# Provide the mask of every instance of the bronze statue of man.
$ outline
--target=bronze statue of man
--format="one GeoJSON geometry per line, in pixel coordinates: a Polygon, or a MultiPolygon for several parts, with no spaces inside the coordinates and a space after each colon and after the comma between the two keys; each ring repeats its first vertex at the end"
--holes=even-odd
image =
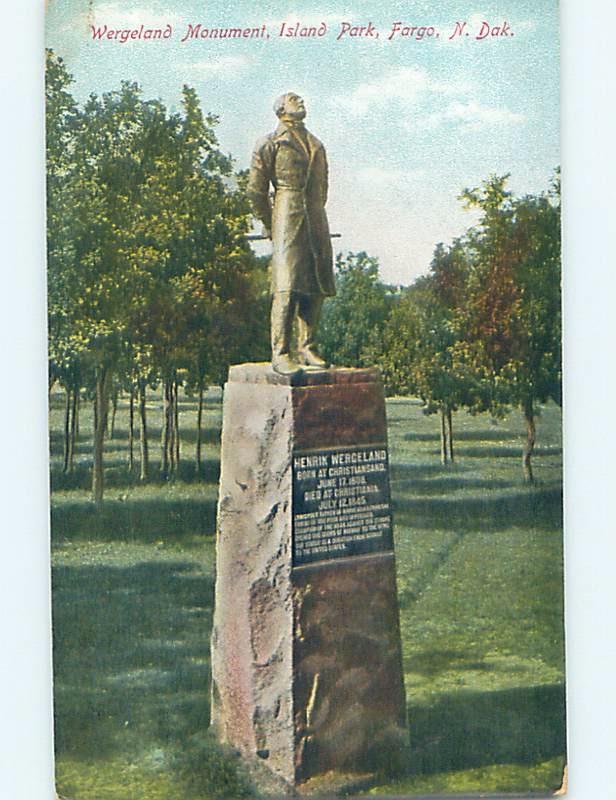
{"type": "Polygon", "coordinates": [[[332,247],[325,207],[328,189],[328,168],[324,145],[303,126],[306,112],[303,100],[297,94],[290,92],[276,99],[274,107],[279,123],[275,131],[257,142],[252,158],[248,190],[255,216],[263,223],[265,233],[272,241],[272,301],[271,324],[272,365],[276,372],[291,375],[304,366],[322,368],[328,367],[316,350],[315,339],[323,298],[335,294],[332,247]],[[291,335],[295,316],[298,321],[297,359],[292,356],[291,335]],[[273,199],[269,197],[271,186],[273,190],[273,199]]]}

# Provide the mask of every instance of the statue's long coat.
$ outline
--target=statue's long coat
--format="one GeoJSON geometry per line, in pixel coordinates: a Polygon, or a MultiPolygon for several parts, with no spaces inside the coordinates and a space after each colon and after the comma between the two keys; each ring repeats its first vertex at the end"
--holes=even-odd
{"type": "Polygon", "coordinates": [[[328,189],[328,169],[325,150],[320,141],[306,130],[304,140],[281,122],[276,131],[258,142],[253,153],[248,190],[255,214],[271,232],[273,251],[271,264],[273,292],[293,291],[305,294],[335,295],[335,287],[331,240],[325,208],[328,189]],[[270,199],[270,185],[274,188],[273,203],[270,199]]]}

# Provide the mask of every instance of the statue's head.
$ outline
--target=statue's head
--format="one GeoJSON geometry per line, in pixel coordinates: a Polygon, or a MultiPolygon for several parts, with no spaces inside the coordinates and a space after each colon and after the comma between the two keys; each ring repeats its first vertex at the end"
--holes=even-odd
{"type": "Polygon", "coordinates": [[[274,104],[274,111],[279,119],[289,119],[295,121],[304,119],[306,115],[306,111],[303,99],[298,95],[292,92],[289,92],[277,98],[274,104]]]}

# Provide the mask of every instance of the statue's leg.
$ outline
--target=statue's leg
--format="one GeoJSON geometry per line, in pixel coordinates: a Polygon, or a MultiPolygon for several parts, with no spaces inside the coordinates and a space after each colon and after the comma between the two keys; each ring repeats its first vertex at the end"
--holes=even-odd
{"type": "Polygon", "coordinates": [[[291,292],[273,292],[271,318],[272,367],[275,371],[284,374],[293,374],[300,369],[299,365],[291,359],[290,348],[292,329],[295,310],[297,303],[297,296],[291,292]]]}
{"type": "Polygon", "coordinates": [[[329,364],[321,358],[316,349],[316,335],[323,299],[321,295],[300,295],[298,303],[298,319],[299,345],[298,350],[300,362],[306,365],[325,369],[329,364]]]}

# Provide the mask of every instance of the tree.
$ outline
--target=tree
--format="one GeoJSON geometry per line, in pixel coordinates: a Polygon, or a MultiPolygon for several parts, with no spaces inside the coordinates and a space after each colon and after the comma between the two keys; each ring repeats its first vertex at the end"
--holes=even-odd
{"type": "Polygon", "coordinates": [[[131,338],[132,326],[136,311],[147,302],[152,273],[166,260],[166,252],[160,245],[160,230],[170,227],[167,218],[149,215],[148,233],[145,232],[148,210],[144,207],[143,188],[156,168],[158,159],[173,142],[173,125],[167,118],[164,107],[157,101],[143,102],[138,85],[124,82],[119,90],[88,98],[82,113],[82,125],[76,148],[80,195],[78,199],[81,225],[74,238],[78,269],[74,284],[77,300],[68,308],[73,317],[73,329],[94,363],[95,383],[95,426],[93,440],[92,493],[96,503],[102,502],[104,487],[103,449],[112,376],[123,359],[131,338]]]}
{"type": "Polygon", "coordinates": [[[66,392],[65,413],[63,470],[72,470],[76,436],[81,372],[81,349],[73,337],[67,307],[72,300],[71,281],[71,268],[74,263],[73,235],[76,223],[75,208],[75,142],[80,123],[77,105],[69,90],[72,80],[62,60],[48,50],[46,54],[46,138],[47,160],[47,215],[48,227],[47,250],[48,272],[49,377],[50,387],[57,379],[66,392]]]}
{"type": "Polygon", "coordinates": [[[481,210],[480,224],[469,238],[471,257],[471,275],[464,314],[466,324],[467,352],[493,379],[489,408],[496,413],[509,403],[520,406],[526,423],[527,434],[522,457],[523,474],[527,481],[533,482],[532,455],[535,446],[537,405],[551,398],[560,403],[561,393],[560,192],[558,173],[550,190],[539,195],[514,198],[506,188],[507,176],[491,177],[478,188],[465,191],[462,196],[467,205],[481,210]]]}
{"type": "Polygon", "coordinates": [[[250,209],[245,195],[243,176],[233,176],[231,158],[220,153],[214,131],[216,117],[202,114],[195,91],[184,86],[182,113],[177,119],[175,150],[158,161],[156,171],[144,189],[144,202],[152,215],[160,208],[172,224],[161,232],[164,238],[157,244],[169,254],[165,263],[153,273],[149,300],[136,316],[133,327],[139,341],[148,345],[163,383],[164,413],[161,440],[161,472],[166,477],[174,473],[179,466],[180,450],[178,391],[182,382],[198,394],[197,465],[201,459],[201,421],[204,389],[207,381],[222,383],[231,362],[263,340],[263,336],[255,335],[255,319],[265,331],[266,321],[260,312],[253,275],[257,260],[244,239],[249,227],[250,209]]]}
{"type": "Polygon", "coordinates": [[[455,314],[441,299],[434,273],[435,266],[452,255],[437,247],[432,274],[419,279],[405,291],[388,320],[383,334],[382,351],[379,360],[388,392],[418,396],[422,400],[426,414],[438,413],[440,421],[440,448],[441,462],[454,461],[453,427],[452,414],[469,396],[468,381],[457,372],[454,360],[454,350],[458,337],[455,314]]]}
{"type": "Polygon", "coordinates": [[[320,342],[323,354],[331,363],[349,367],[360,367],[374,363],[375,352],[380,348],[380,341],[385,323],[394,303],[395,294],[393,289],[380,281],[378,260],[363,252],[355,254],[349,252],[345,258],[340,253],[336,260],[336,296],[325,302],[320,329],[320,342]]]}
{"type": "Polygon", "coordinates": [[[178,391],[184,380],[198,387],[201,399],[206,380],[221,381],[231,359],[261,353],[267,324],[262,309],[260,269],[245,239],[250,217],[242,175],[234,175],[231,158],[220,151],[214,130],[218,118],[202,113],[195,90],[184,86],[181,112],[170,114],[159,100],[144,100],[136,83],[123,82],[118,90],[91,96],[80,109],[67,91],[71,79],[60,59],[48,53],[49,240],[50,380],[60,378],[67,391],[65,463],[71,464],[71,432],[75,427],[80,385],[84,379],[95,400],[92,486],[95,502],[102,502],[104,485],[103,452],[110,392],[126,390],[130,393],[131,427],[129,470],[133,467],[132,421],[136,396],[139,408],[142,481],[149,475],[149,450],[146,415],[146,388],[161,381],[165,400],[160,469],[166,477],[179,466],[180,450],[178,391]]]}
{"type": "Polygon", "coordinates": [[[380,361],[388,390],[416,394],[422,399],[426,413],[441,412],[441,460],[453,459],[452,411],[462,406],[473,412],[487,411],[501,417],[513,405],[520,406],[526,422],[527,432],[522,461],[525,480],[533,481],[532,455],[535,442],[538,405],[552,398],[560,403],[561,356],[560,293],[560,206],[558,177],[547,193],[515,198],[507,188],[507,176],[491,176],[479,188],[463,191],[462,198],[467,206],[480,210],[479,223],[448,247],[437,245],[429,273],[406,291],[386,324],[380,361]]]}

